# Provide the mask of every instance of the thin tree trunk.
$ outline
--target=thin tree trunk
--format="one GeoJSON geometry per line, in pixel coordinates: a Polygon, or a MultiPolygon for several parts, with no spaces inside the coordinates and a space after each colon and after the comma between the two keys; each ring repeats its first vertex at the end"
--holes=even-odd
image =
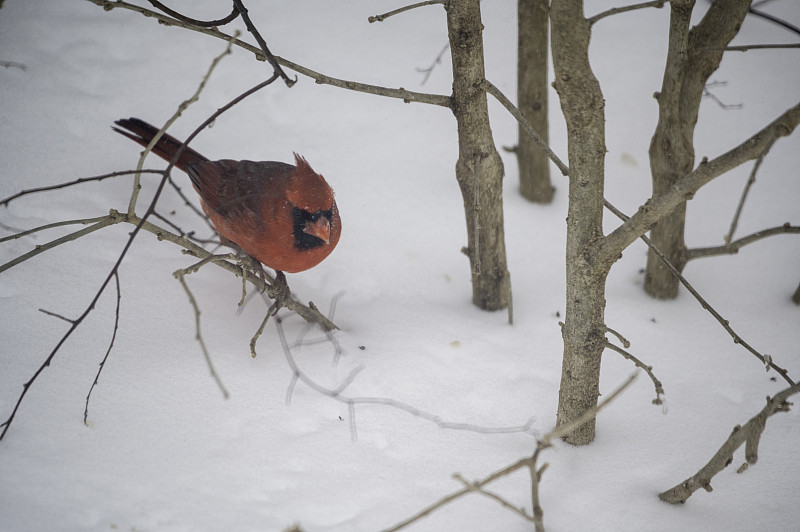
{"type": "Polygon", "coordinates": [[[486,94],[477,86],[485,77],[482,35],[482,26],[479,0],[451,0],[446,4],[448,31],[453,67],[453,109],[457,122],[459,145],[459,155],[456,167],[456,176],[463,196],[468,236],[468,244],[464,251],[469,258],[472,272],[473,303],[482,309],[497,310],[509,307],[511,296],[510,276],[507,268],[504,232],[502,193],[503,163],[494,145],[489,119],[486,94]]]}
{"type": "MultiPolygon", "coordinates": [[[[670,2],[671,12],[668,54],[661,91],[657,96],[659,108],[659,119],[650,147],[650,160],[653,183],[653,195],[657,196],[670,190],[680,178],[692,171],[695,158],[693,136],[702,96],[709,77],[719,67],[723,54],[722,50],[736,35],[750,5],[750,0],[733,0],[713,3],[700,23],[690,31],[691,16],[696,0],[674,0],[670,2]]],[[[681,272],[686,263],[684,234],[686,206],[685,201],[652,228],[650,239],[681,272]]],[[[648,255],[644,287],[647,293],[659,299],[671,299],[678,296],[679,281],[664,265],[662,261],[650,250],[648,255]]]]}
{"type": "MultiPolygon", "coordinates": [[[[548,104],[548,18],[549,0],[518,0],[518,88],[517,93],[518,107],[544,141],[549,143],[548,104]]],[[[548,157],[520,125],[516,153],[519,167],[520,193],[527,199],[534,202],[546,204],[551,202],[555,191],[551,183],[548,157]]]]}
{"type": "MultiPolygon", "coordinates": [[[[605,341],[605,283],[612,261],[597,261],[597,252],[603,241],[602,230],[605,144],[604,131],[605,124],[603,95],[599,84],[590,67],[588,55],[590,25],[583,15],[582,0],[553,0],[550,12],[555,83],[567,125],[570,174],[569,181],[569,204],[567,221],[566,278],[567,284],[565,322],[562,331],[564,347],[557,425],[562,426],[568,424],[596,405],[599,394],[600,363],[605,341]]],[[[595,422],[594,417],[564,438],[568,443],[578,445],[588,444],[594,439],[595,422]]]]}

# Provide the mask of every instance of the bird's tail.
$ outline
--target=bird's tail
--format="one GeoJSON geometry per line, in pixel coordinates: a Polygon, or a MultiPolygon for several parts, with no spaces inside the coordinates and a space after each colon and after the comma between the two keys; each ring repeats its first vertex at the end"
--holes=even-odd
{"type": "MultiPolygon", "coordinates": [[[[120,127],[112,127],[113,130],[125,136],[146,147],[160,129],[142,120],[134,117],[115,121],[115,125],[120,127]]],[[[163,134],[151,151],[167,161],[172,161],[182,142],[167,134],[163,134]]],[[[182,152],[174,165],[185,172],[188,164],[205,162],[209,160],[187,146],[182,152]]]]}

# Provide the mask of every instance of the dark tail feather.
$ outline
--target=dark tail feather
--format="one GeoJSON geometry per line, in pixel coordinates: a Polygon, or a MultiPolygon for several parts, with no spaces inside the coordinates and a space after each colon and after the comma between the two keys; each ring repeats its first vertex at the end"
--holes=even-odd
{"type": "MultiPolygon", "coordinates": [[[[115,120],[115,124],[120,128],[112,127],[113,130],[146,147],[159,130],[159,129],[144,121],[136,118],[115,120]]],[[[173,157],[182,143],[168,134],[164,134],[153,148],[152,152],[169,162],[173,157]]],[[[181,170],[186,171],[188,164],[204,162],[209,160],[189,147],[185,147],[175,165],[181,170]]]]}

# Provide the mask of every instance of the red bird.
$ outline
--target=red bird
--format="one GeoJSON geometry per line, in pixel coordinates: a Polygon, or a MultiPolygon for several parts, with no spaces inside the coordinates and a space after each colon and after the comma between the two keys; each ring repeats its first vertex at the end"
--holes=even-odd
{"type": "MultiPolygon", "coordinates": [[[[315,173],[304,158],[295,153],[295,165],[270,161],[242,161],[226,160],[212,161],[186,146],[175,165],[187,173],[200,197],[203,210],[221,235],[235,244],[250,256],[279,272],[295,273],[314,267],[332,252],[340,238],[341,222],[333,191],[321,174],[315,173]]],[[[137,118],[116,120],[117,128],[111,128],[145,147],[158,132],[157,128],[137,118]]],[[[181,144],[177,139],[164,134],[151,151],[170,162],[181,144]]]]}

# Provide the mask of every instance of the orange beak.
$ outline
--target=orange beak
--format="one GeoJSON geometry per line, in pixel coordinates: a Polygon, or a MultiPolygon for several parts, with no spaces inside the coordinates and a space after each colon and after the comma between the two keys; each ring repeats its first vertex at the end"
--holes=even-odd
{"type": "Polygon", "coordinates": [[[321,216],[318,220],[306,223],[304,230],[305,233],[316,237],[322,240],[327,244],[330,242],[331,227],[330,222],[325,216],[321,216]]]}

